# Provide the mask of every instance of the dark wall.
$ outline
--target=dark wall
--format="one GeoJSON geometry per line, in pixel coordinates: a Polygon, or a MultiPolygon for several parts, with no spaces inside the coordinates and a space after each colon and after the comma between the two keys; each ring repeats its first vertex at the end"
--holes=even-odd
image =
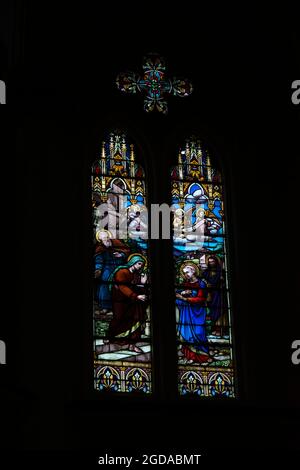
{"type": "Polygon", "coordinates": [[[296,322],[299,309],[296,219],[299,110],[290,103],[290,86],[296,75],[296,53],[300,37],[292,29],[286,35],[269,25],[240,21],[228,28],[213,19],[199,29],[196,19],[189,24],[159,20],[152,27],[155,34],[146,33],[140,22],[124,22],[122,15],[113,24],[108,13],[59,12],[36,6],[27,7],[17,2],[16,16],[23,27],[21,41],[18,35],[13,65],[8,71],[11,104],[5,112],[7,156],[2,177],[8,246],[16,259],[15,270],[7,263],[10,308],[5,311],[8,363],[3,374],[4,420],[8,430],[4,438],[8,447],[32,449],[96,449],[99,453],[109,448],[166,448],[165,435],[173,442],[168,449],[197,449],[201,433],[201,448],[296,448],[299,437],[299,369],[291,363],[291,342],[298,337],[296,322]],[[92,394],[91,345],[91,235],[89,197],[89,166],[99,153],[103,133],[116,125],[125,128],[136,143],[148,173],[150,202],[168,202],[170,166],[176,162],[177,150],[186,136],[196,131],[222,161],[227,185],[228,230],[230,235],[232,290],[240,395],[236,401],[218,403],[178,400],[173,391],[176,387],[173,296],[170,274],[172,268],[171,247],[168,241],[151,242],[153,285],[153,312],[157,392],[152,399],[108,398],[92,394]],[[114,81],[117,73],[127,69],[141,71],[142,56],[149,51],[158,51],[166,57],[169,76],[183,75],[192,79],[194,94],[187,99],[169,98],[169,116],[143,113],[141,96],[124,96],[116,88],[114,81]],[[154,435],[149,425],[157,427],[154,435]]]}

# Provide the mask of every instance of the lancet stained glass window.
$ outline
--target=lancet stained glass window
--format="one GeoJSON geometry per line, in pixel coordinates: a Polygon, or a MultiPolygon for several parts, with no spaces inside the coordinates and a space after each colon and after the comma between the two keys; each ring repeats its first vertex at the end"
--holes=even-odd
{"type": "Polygon", "coordinates": [[[94,237],[94,265],[95,271],[94,294],[94,388],[101,391],[151,393],[151,345],[150,300],[147,230],[148,224],[146,207],[147,203],[144,170],[135,160],[134,147],[127,142],[127,137],[122,133],[118,131],[110,134],[107,141],[103,142],[101,155],[92,166],[92,194],[94,237]]]}
{"type": "Polygon", "coordinates": [[[178,385],[180,395],[197,395],[203,397],[235,397],[233,346],[232,348],[231,308],[229,292],[226,241],[226,230],[224,214],[224,194],[221,173],[211,161],[208,151],[204,150],[198,140],[193,137],[186,141],[186,146],[179,151],[178,165],[171,170],[172,182],[173,232],[173,251],[175,270],[175,285],[178,358],[178,385]]]}

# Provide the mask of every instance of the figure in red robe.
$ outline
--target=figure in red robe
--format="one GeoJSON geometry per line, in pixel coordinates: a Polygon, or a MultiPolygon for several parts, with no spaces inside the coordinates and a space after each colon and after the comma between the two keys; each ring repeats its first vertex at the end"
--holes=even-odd
{"type": "Polygon", "coordinates": [[[145,328],[146,318],[147,295],[146,294],[145,285],[147,278],[146,274],[140,274],[145,265],[145,258],[137,253],[126,264],[115,269],[111,276],[112,286],[112,300],[113,318],[110,323],[107,337],[111,342],[122,345],[122,349],[128,349],[132,351],[141,353],[144,351],[134,344],[140,340],[145,328]]]}

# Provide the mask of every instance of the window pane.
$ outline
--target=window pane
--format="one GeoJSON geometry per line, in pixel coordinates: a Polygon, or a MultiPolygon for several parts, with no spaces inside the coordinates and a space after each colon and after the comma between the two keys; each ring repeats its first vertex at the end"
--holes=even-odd
{"type": "Polygon", "coordinates": [[[103,143],[101,156],[92,166],[92,192],[94,240],[94,267],[95,271],[94,292],[94,387],[101,391],[151,393],[151,360],[152,343],[151,338],[150,290],[148,255],[148,226],[144,172],[140,165],[136,164],[133,146],[128,144],[126,136],[116,131],[103,143]]]}
{"type": "Polygon", "coordinates": [[[228,279],[223,191],[221,173],[212,164],[209,155],[195,139],[190,139],[179,153],[178,164],[171,172],[172,184],[173,234],[173,249],[175,273],[176,316],[178,351],[178,379],[179,393],[183,395],[196,395],[206,397],[235,397],[234,372],[235,368],[233,354],[231,323],[230,292],[228,279]]]}

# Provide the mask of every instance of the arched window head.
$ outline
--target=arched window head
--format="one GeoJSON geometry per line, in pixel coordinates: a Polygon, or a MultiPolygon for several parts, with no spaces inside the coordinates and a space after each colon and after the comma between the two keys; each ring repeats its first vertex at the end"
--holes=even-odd
{"type": "Polygon", "coordinates": [[[102,144],[100,155],[92,167],[93,240],[94,246],[94,268],[95,274],[94,287],[94,385],[96,390],[112,392],[151,393],[151,356],[150,297],[148,251],[148,224],[146,191],[144,169],[136,162],[134,146],[128,142],[124,133],[117,131],[110,134],[102,144]]]}
{"type": "Polygon", "coordinates": [[[178,385],[180,395],[197,395],[201,397],[232,397],[236,396],[234,380],[235,367],[233,358],[230,296],[228,278],[226,227],[224,204],[224,190],[220,171],[207,151],[195,137],[187,140],[178,155],[178,165],[173,168],[171,172],[173,223],[173,248],[175,275],[176,318],[178,349],[178,385]]]}

